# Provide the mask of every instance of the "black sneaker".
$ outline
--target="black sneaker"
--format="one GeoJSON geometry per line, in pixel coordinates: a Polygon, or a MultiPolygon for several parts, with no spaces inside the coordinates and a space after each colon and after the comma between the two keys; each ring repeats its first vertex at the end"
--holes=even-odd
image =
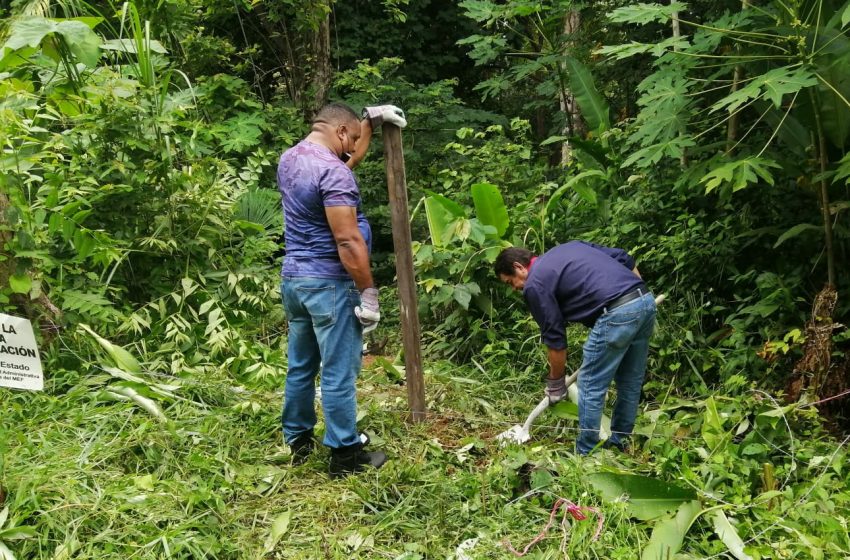
{"type": "Polygon", "coordinates": [[[289,443],[293,465],[299,465],[304,463],[309,457],[315,447],[315,440],[312,430],[299,434],[293,441],[289,443]]]}
{"type": "Polygon", "coordinates": [[[387,461],[387,457],[385,453],[381,451],[376,451],[368,452],[364,450],[361,442],[354,445],[331,449],[331,458],[329,468],[329,473],[331,478],[339,478],[363,471],[370,467],[379,468],[387,461]]]}

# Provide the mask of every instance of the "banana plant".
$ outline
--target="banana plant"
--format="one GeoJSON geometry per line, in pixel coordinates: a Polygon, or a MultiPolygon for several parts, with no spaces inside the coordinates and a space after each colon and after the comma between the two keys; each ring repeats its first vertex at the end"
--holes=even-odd
{"type": "Polygon", "coordinates": [[[420,283],[428,294],[434,292],[434,303],[445,305],[453,301],[466,311],[473,302],[480,311],[487,313],[492,312],[492,301],[482,290],[483,274],[489,274],[486,264],[492,263],[499,252],[507,243],[503,240],[510,227],[507,209],[499,188],[491,183],[482,182],[473,184],[470,189],[474,209],[467,208],[444,196],[430,191],[423,201],[431,240],[431,245],[415,244],[416,264],[421,279],[420,283]]]}

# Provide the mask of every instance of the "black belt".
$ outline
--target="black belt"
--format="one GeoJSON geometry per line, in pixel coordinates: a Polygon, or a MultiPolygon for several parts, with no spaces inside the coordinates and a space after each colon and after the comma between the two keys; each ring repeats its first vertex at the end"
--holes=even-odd
{"type": "Polygon", "coordinates": [[[639,298],[648,293],[645,286],[642,286],[628,292],[609,302],[603,307],[603,313],[606,313],[639,298]]]}

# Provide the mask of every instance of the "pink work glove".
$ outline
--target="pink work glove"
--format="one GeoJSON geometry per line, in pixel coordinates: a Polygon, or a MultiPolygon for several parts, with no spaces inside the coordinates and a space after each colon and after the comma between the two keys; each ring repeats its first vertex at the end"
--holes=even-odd
{"type": "Polygon", "coordinates": [[[380,315],[378,299],[378,290],[373,287],[365,289],[361,293],[361,304],[354,309],[355,314],[363,328],[363,334],[369,333],[376,328],[380,319],[380,315]]]}

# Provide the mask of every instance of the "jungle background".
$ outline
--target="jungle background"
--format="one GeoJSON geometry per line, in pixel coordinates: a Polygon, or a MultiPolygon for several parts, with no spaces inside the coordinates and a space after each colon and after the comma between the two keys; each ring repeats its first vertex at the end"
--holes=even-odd
{"type": "MultiPolygon", "coordinates": [[[[0,559],[15,558],[509,558],[506,542],[527,543],[540,531],[559,496],[605,515],[597,539],[595,517],[556,525],[527,558],[846,558],[850,554],[847,453],[850,256],[850,3],[830,0],[744,0],[655,3],[491,0],[136,0],[11,0],[0,5],[0,311],[32,319],[46,372],[44,392],[0,391],[0,559]],[[360,423],[392,457],[381,470],[332,483],[325,474],[327,451],[294,468],[281,440],[279,418],[286,363],[286,321],[278,294],[283,222],[274,176],[279,155],[306,134],[310,117],[328,100],[343,100],[355,108],[390,102],[405,109],[409,124],[403,131],[429,418],[408,424],[390,218],[380,133],[357,173],[375,239],[372,261],[381,294],[383,322],[370,338],[359,387],[360,423]],[[499,448],[493,436],[522,420],[540,397],[546,358],[521,298],[493,278],[491,262],[502,247],[515,243],[539,252],[574,238],[628,249],[654,293],[664,292],[632,451],[574,458],[575,408],[565,404],[541,417],[528,445],[499,448]]],[[[571,326],[569,369],[579,366],[584,329],[571,326]]]]}

